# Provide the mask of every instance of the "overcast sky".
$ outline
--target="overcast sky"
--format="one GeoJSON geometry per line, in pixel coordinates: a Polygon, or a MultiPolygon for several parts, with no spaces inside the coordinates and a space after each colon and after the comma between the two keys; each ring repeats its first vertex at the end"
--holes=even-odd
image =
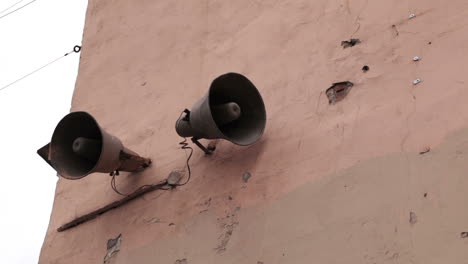
{"type": "MultiPolygon", "coordinates": [[[[37,263],[38,258],[50,217],[57,178],[54,171],[36,154],[36,150],[49,142],[55,125],[69,111],[79,63],[79,54],[73,53],[48,67],[9,87],[0,91],[0,162],[2,178],[0,196],[0,248],[2,263],[14,264],[19,263],[37,263]]],[[[6,17],[0,19],[0,88],[71,50],[75,44],[81,45],[87,0],[37,0],[26,7],[6,17]]],[[[0,0],[0,11],[19,1],[20,0],[0,0]]],[[[25,0],[14,8],[32,1],[25,0]]]]}

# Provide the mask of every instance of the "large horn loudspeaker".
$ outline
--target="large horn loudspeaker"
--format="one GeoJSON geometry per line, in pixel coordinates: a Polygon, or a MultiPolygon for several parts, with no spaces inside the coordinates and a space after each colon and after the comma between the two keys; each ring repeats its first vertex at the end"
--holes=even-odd
{"type": "Polygon", "coordinates": [[[37,151],[40,156],[55,169],[60,176],[69,179],[79,179],[95,172],[110,173],[121,171],[138,171],[147,167],[151,164],[151,159],[140,157],[139,155],[123,146],[119,139],[102,129],[92,115],[86,112],[72,112],[64,117],[58,124],[54,131],[51,142],[37,151]]]}

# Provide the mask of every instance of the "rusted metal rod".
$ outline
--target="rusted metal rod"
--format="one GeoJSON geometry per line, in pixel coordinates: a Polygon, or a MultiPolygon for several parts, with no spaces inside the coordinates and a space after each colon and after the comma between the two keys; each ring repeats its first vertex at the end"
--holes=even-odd
{"type": "Polygon", "coordinates": [[[89,213],[81,216],[61,226],[56,231],[61,232],[79,225],[95,218],[98,216],[103,214],[111,210],[121,206],[134,199],[154,190],[160,189],[165,186],[168,186],[167,179],[157,184],[146,185],[122,199],[113,202],[107,205],[89,213]]]}

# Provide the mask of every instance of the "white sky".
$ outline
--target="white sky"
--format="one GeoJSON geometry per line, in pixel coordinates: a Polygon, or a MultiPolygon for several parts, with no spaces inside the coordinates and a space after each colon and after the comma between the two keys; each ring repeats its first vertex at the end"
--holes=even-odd
{"type": "MultiPolygon", "coordinates": [[[[2,186],[0,193],[0,251],[2,262],[10,264],[23,263],[37,263],[40,251],[48,224],[52,207],[57,178],[54,171],[36,154],[36,150],[49,142],[54,128],[60,119],[69,112],[79,61],[79,54],[73,53],[25,79],[5,89],[0,92],[0,159],[2,186]]],[[[75,44],[81,45],[87,0],[38,0],[28,6],[0,20],[0,88],[71,50],[75,44]]],[[[0,0],[0,11],[10,6],[20,0],[0,0]]],[[[19,6],[32,0],[24,0],[19,6]]]]}

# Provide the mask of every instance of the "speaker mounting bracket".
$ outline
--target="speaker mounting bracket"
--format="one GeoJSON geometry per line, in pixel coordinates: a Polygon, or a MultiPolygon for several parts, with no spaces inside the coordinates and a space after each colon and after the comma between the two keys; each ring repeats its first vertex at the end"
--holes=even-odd
{"type": "Polygon", "coordinates": [[[117,171],[122,171],[137,172],[149,167],[152,163],[151,159],[142,157],[132,151],[125,148],[120,153],[119,160],[120,158],[120,166],[117,171]]]}
{"type": "Polygon", "coordinates": [[[198,146],[201,150],[203,150],[206,155],[211,155],[216,148],[215,146],[210,146],[210,145],[207,147],[203,146],[198,140],[198,138],[192,137],[192,139],[191,139],[194,144],[198,146]]]}

